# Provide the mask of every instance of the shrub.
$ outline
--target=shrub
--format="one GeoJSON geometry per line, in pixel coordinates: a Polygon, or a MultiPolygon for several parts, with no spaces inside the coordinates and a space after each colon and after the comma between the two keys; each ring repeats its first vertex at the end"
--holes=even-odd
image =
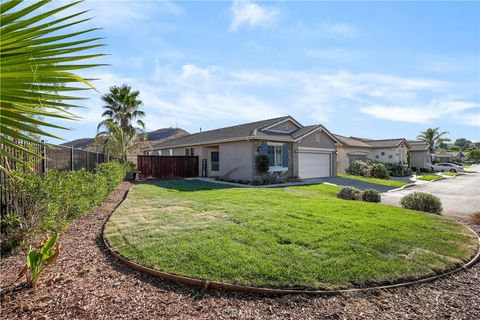
{"type": "Polygon", "coordinates": [[[386,163],[385,165],[387,168],[389,172],[389,175],[392,176],[399,177],[408,176],[412,175],[412,170],[407,166],[400,164],[394,164],[386,163]]]}
{"type": "Polygon", "coordinates": [[[407,209],[428,212],[438,214],[442,213],[442,207],[440,199],[434,195],[422,192],[414,192],[407,195],[402,198],[400,202],[401,206],[407,209]]]}
{"type": "Polygon", "coordinates": [[[264,155],[257,155],[255,159],[255,165],[257,172],[261,174],[265,174],[268,173],[269,167],[269,161],[268,156],[264,155]]]}
{"type": "Polygon", "coordinates": [[[118,163],[111,162],[99,165],[95,173],[83,170],[73,171],[49,171],[44,174],[20,171],[15,173],[18,178],[9,180],[5,185],[9,194],[13,195],[12,210],[1,219],[1,233],[0,240],[2,252],[9,251],[23,242],[27,242],[40,234],[61,232],[67,225],[69,220],[90,211],[93,207],[102,203],[123,179],[125,175],[125,166],[118,163]]]}
{"type": "Polygon", "coordinates": [[[473,213],[470,217],[469,221],[475,224],[480,225],[480,210],[479,212],[473,213]]]}
{"type": "Polygon", "coordinates": [[[265,185],[272,184],[278,182],[275,178],[275,177],[269,174],[264,174],[259,177],[258,177],[253,181],[253,185],[265,185]]]}
{"type": "Polygon", "coordinates": [[[344,187],[338,191],[337,196],[337,198],[339,198],[347,200],[358,200],[362,199],[362,191],[356,188],[351,186],[346,186],[348,187],[344,187]]]}
{"type": "Polygon", "coordinates": [[[370,175],[375,178],[384,179],[389,179],[389,172],[385,165],[381,163],[376,163],[372,165],[370,175]]]}
{"type": "Polygon", "coordinates": [[[356,160],[351,164],[347,170],[347,174],[348,173],[353,175],[364,176],[368,177],[370,174],[370,168],[368,164],[360,160],[356,160]]]}
{"type": "Polygon", "coordinates": [[[381,201],[381,197],[380,193],[376,190],[372,189],[368,189],[364,191],[362,195],[362,200],[368,202],[373,202],[377,203],[381,201]]]}

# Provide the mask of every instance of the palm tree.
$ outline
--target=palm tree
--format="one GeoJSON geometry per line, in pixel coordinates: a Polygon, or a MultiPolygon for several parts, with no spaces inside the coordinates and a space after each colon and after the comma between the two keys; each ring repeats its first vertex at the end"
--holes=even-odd
{"type": "Polygon", "coordinates": [[[26,155],[39,157],[28,144],[42,144],[37,136],[57,137],[42,128],[66,128],[50,123],[54,119],[76,119],[75,115],[66,109],[77,107],[73,102],[83,99],[69,92],[93,88],[90,83],[73,72],[82,69],[99,66],[102,64],[79,64],[75,62],[102,56],[102,54],[77,54],[103,45],[96,43],[99,38],[87,38],[86,34],[96,30],[95,28],[73,32],[64,32],[66,28],[85,22],[90,19],[78,19],[85,11],[58,18],[57,14],[79,3],[72,3],[41,13],[36,11],[52,1],[47,0],[34,2],[21,8],[16,7],[23,1],[12,0],[0,3],[0,90],[1,94],[0,105],[0,171],[9,173],[7,162],[14,161],[27,165],[23,160],[26,155]],[[79,88],[78,84],[87,85],[79,88]]]}
{"type": "Polygon", "coordinates": [[[102,100],[107,104],[103,107],[107,110],[102,113],[102,117],[107,117],[107,119],[102,121],[98,126],[98,130],[104,125],[107,129],[106,122],[113,122],[120,126],[121,129],[128,133],[133,128],[138,130],[136,131],[141,131],[145,129],[145,123],[139,119],[145,117],[145,113],[138,108],[142,105],[142,101],[139,98],[140,91],[132,91],[131,87],[125,84],[121,86],[111,86],[108,93],[103,95],[102,100]],[[137,124],[135,127],[133,123],[137,124]]]}
{"type": "Polygon", "coordinates": [[[450,132],[446,132],[448,131],[439,132],[439,127],[435,128],[429,128],[426,130],[421,132],[417,137],[418,140],[425,141],[429,143],[431,153],[432,152],[434,152],[434,144],[437,143],[442,143],[451,140],[448,138],[444,138],[442,137],[450,132]]]}
{"type": "Polygon", "coordinates": [[[105,153],[111,155],[118,157],[122,163],[125,163],[127,160],[128,153],[133,150],[134,146],[133,142],[138,133],[134,128],[128,128],[127,130],[123,130],[122,127],[113,121],[109,120],[104,120],[102,126],[104,126],[106,130],[98,133],[95,139],[97,143],[100,139],[102,141],[105,153]]]}

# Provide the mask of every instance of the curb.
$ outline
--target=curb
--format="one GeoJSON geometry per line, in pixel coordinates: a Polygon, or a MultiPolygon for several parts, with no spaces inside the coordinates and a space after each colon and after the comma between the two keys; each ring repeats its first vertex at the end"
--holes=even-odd
{"type": "Polygon", "coordinates": [[[257,287],[238,285],[216,281],[212,281],[173,274],[148,267],[138,264],[128,259],[117,252],[111,247],[105,237],[104,232],[105,226],[111,216],[127,197],[131,189],[129,189],[126,193],[122,201],[117,205],[103,225],[101,230],[103,243],[111,255],[128,267],[136,271],[143,272],[155,277],[174,283],[203,288],[203,290],[209,289],[268,295],[306,294],[308,295],[327,296],[347,293],[368,292],[409,286],[414,285],[429,283],[451,275],[460,271],[468,269],[480,260],[480,236],[472,229],[469,226],[465,225],[477,238],[478,250],[475,256],[466,264],[444,273],[429,277],[411,281],[388,285],[360,288],[333,290],[312,290],[290,289],[279,289],[263,287],[257,287]]]}

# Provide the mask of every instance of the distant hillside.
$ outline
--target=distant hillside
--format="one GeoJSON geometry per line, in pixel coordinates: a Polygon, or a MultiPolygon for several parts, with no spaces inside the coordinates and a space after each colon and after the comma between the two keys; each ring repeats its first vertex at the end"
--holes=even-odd
{"type": "MultiPolygon", "coordinates": [[[[147,141],[157,141],[162,140],[168,138],[177,137],[189,134],[188,132],[183,129],[179,128],[163,128],[153,131],[147,132],[147,141]]],[[[67,146],[72,146],[79,149],[92,149],[94,140],[93,138],[82,138],[74,140],[61,144],[67,146]]],[[[145,142],[137,141],[141,144],[145,142]]]]}

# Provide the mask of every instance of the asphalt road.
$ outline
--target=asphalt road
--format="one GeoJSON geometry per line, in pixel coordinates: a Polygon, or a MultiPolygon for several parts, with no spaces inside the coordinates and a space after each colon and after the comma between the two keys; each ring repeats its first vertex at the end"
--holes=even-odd
{"type": "Polygon", "coordinates": [[[443,208],[443,215],[454,218],[466,218],[472,213],[480,211],[480,172],[480,166],[477,165],[467,169],[477,171],[475,174],[462,175],[438,181],[429,182],[421,184],[408,188],[396,191],[387,192],[382,194],[382,203],[398,206],[401,198],[407,194],[415,191],[431,193],[437,196],[441,199],[443,208]]]}

